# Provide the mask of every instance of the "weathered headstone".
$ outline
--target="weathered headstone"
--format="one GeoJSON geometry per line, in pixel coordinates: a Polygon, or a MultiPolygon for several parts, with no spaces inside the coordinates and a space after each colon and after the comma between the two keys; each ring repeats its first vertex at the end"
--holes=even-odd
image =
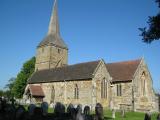
{"type": "Polygon", "coordinates": [[[144,119],[145,120],[151,120],[151,114],[147,113],[146,112],[144,119]]]}
{"type": "Polygon", "coordinates": [[[115,109],[112,109],[112,118],[115,119],[115,109]]]}
{"type": "Polygon", "coordinates": [[[76,118],[76,120],[84,120],[84,116],[82,114],[82,106],[83,105],[79,104],[76,109],[77,113],[76,118]]]}
{"type": "Polygon", "coordinates": [[[15,106],[8,104],[6,104],[5,109],[5,113],[8,113],[4,116],[6,116],[6,119],[13,120],[14,120],[15,116],[16,109],[15,106]]]}
{"type": "Polygon", "coordinates": [[[30,104],[28,107],[28,112],[30,116],[32,116],[34,112],[34,109],[37,107],[33,104],[30,104]]]}
{"type": "Polygon", "coordinates": [[[160,120],[160,112],[157,116],[157,120],[160,120]]]}
{"type": "Polygon", "coordinates": [[[121,111],[121,115],[124,119],[126,117],[125,113],[125,109],[122,109],[121,111]]]}
{"type": "Polygon", "coordinates": [[[18,105],[18,108],[16,110],[16,118],[15,116],[16,120],[23,120],[24,119],[25,109],[21,104],[19,107],[18,105]]]}
{"type": "Polygon", "coordinates": [[[41,108],[43,112],[43,114],[45,117],[48,113],[48,103],[47,102],[43,102],[41,105],[41,108]]]}
{"type": "Polygon", "coordinates": [[[62,103],[58,102],[57,102],[54,109],[54,112],[56,116],[60,116],[64,114],[65,112],[65,107],[62,103]]]}
{"type": "Polygon", "coordinates": [[[71,114],[73,108],[74,108],[73,104],[70,103],[67,108],[67,113],[71,114]]]}
{"type": "Polygon", "coordinates": [[[101,104],[99,103],[97,103],[95,109],[96,116],[95,117],[96,120],[103,120],[104,116],[103,115],[103,108],[101,104]]]}
{"type": "Polygon", "coordinates": [[[86,115],[90,115],[90,107],[89,106],[85,106],[84,109],[84,114],[86,115]]]}

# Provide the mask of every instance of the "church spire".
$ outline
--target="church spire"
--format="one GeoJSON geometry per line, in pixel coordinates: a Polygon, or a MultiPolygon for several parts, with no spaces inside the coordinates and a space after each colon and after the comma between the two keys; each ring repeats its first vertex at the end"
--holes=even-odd
{"type": "Polygon", "coordinates": [[[47,36],[42,40],[38,46],[38,47],[52,45],[66,49],[68,49],[67,45],[66,45],[60,35],[59,25],[58,16],[58,9],[57,0],[55,0],[54,3],[53,10],[51,16],[49,25],[48,32],[47,36]]]}
{"type": "Polygon", "coordinates": [[[52,34],[59,35],[60,33],[59,32],[59,28],[58,15],[57,2],[57,0],[55,0],[54,3],[52,14],[50,20],[49,29],[48,30],[48,34],[52,34]]]}

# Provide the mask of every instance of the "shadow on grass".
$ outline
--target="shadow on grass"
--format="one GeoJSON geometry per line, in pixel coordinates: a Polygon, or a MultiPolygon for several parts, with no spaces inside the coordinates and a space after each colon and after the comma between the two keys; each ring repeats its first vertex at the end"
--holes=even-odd
{"type": "Polygon", "coordinates": [[[113,120],[113,118],[109,117],[104,117],[104,120],[113,120]]]}

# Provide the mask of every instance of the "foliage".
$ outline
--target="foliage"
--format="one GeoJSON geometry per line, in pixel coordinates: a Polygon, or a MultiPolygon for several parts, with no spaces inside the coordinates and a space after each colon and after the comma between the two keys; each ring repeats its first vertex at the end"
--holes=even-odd
{"type": "MultiPolygon", "coordinates": [[[[150,43],[155,40],[159,40],[160,38],[160,10],[159,13],[155,16],[149,16],[148,22],[147,22],[149,26],[148,29],[146,27],[142,28],[139,28],[139,29],[141,32],[140,36],[141,35],[142,36],[142,40],[146,43],[150,43]]],[[[158,2],[158,6],[160,9],[160,0],[156,0],[157,4],[158,2]]]]}
{"type": "Polygon", "coordinates": [[[0,90],[0,96],[3,96],[4,93],[3,90],[0,90]]]}
{"type": "Polygon", "coordinates": [[[10,78],[8,82],[10,82],[4,87],[8,90],[4,91],[4,96],[10,99],[10,98],[14,96],[12,90],[13,87],[15,82],[16,78],[12,78],[14,77],[10,78]]]}
{"type": "Polygon", "coordinates": [[[24,63],[22,68],[21,70],[18,74],[16,79],[14,83],[12,91],[13,91],[15,97],[18,98],[22,98],[25,88],[26,87],[28,78],[29,78],[34,71],[35,67],[35,57],[32,58],[24,63]]]}

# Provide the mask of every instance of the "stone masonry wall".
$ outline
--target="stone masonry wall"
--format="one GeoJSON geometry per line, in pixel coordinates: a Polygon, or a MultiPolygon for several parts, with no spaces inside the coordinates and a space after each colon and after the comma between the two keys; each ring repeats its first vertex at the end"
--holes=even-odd
{"type": "Polygon", "coordinates": [[[107,70],[104,62],[102,61],[104,60],[102,60],[99,65],[98,69],[97,69],[92,82],[93,87],[92,98],[93,107],[97,104],[95,103],[100,103],[104,106],[102,107],[105,107],[109,108],[110,101],[111,99],[111,95],[110,84],[111,78],[107,70]],[[101,95],[101,84],[102,80],[104,80],[105,79],[107,83],[107,98],[102,98],[101,95]]]}
{"type": "Polygon", "coordinates": [[[44,91],[45,95],[44,101],[48,102],[49,104],[51,101],[51,94],[53,93],[51,93],[53,86],[55,90],[55,91],[54,94],[55,92],[54,98],[55,98],[53,102],[55,103],[57,102],[61,102],[65,104],[67,104],[71,103],[77,105],[77,104],[90,105],[92,101],[91,96],[91,91],[92,87],[91,85],[92,81],[90,80],[86,80],[82,81],[74,81],[60,82],[48,83],[44,83],[43,82],[42,87],[44,91]],[[79,93],[79,99],[75,99],[74,96],[75,91],[75,87],[76,83],[78,85],[79,93]]]}
{"type": "Polygon", "coordinates": [[[119,109],[123,108],[127,110],[132,110],[132,82],[127,82],[123,83],[117,83],[113,84],[112,92],[113,100],[113,108],[115,109],[119,109]],[[117,85],[118,85],[121,84],[121,86],[122,92],[121,90],[122,95],[121,96],[117,96],[117,85]]]}
{"type": "Polygon", "coordinates": [[[151,77],[148,69],[146,64],[145,64],[144,60],[143,60],[136,73],[134,80],[134,95],[135,107],[135,111],[145,111],[143,112],[149,111],[153,112],[154,111],[158,111],[158,107],[157,103],[158,104],[156,100],[157,99],[155,93],[153,89],[153,85],[151,77]],[[145,75],[143,79],[145,80],[145,92],[143,95],[142,89],[143,91],[142,84],[142,74],[145,73],[145,75]]]}
{"type": "Polygon", "coordinates": [[[45,46],[37,48],[36,60],[35,69],[36,70],[40,70],[52,68],[59,67],[63,66],[68,64],[68,50],[53,46],[45,46]]]}

